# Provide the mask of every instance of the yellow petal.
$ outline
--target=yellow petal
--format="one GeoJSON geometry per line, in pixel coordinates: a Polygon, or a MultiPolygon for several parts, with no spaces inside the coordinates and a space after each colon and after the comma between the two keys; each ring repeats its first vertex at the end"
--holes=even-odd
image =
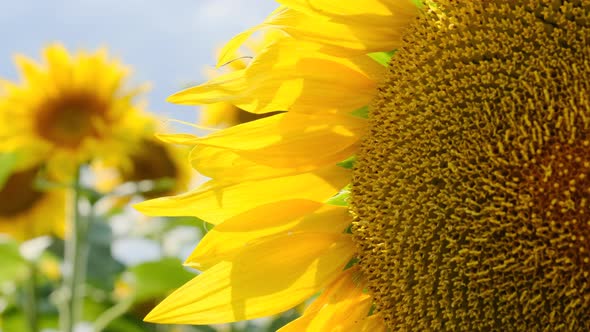
{"type": "Polygon", "coordinates": [[[387,330],[383,316],[380,314],[376,314],[369,316],[364,322],[362,327],[361,328],[360,332],[386,332],[387,330]]]}
{"type": "MultiPolygon", "coordinates": [[[[0,78],[0,93],[5,96],[8,96],[12,94],[17,93],[19,86],[15,83],[5,79],[0,78]]],[[[2,103],[6,103],[8,102],[7,98],[3,98],[5,99],[0,102],[2,103]]]]}
{"type": "Polygon", "coordinates": [[[39,65],[33,60],[25,56],[19,55],[18,54],[14,56],[14,60],[21,74],[23,80],[32,85],[38,86],[47,80],[47,75],[39,65]]]}
{"type": "Polygon", "coordinates": [[[357,268],[351,268],[346,271],[325,290],[322,294],[303,314],[303,316],[288,324],[278,331],[282,332],[319,331],[359,331],[368,317],[369,310],[371,306],[371,297],[363,292],[364,283],[358,281],[360,274],[357,268]]]}
{"type": "Polygon", "coordinates": [[[203,146],[196,146],[191,152],[189,157],[193,168],[203,175],[215,179],[217,184],[229,184],[238,182],[255,180],[259,178],[263,175],[266,177],[281,177],[313,171],[314,167],[284,168],[279,168],[261,165],[247,159],[230,150],[215,147],[203,146]]]}
{"type": "Polygon", "coordinates": [[[63,89],[71,88],[72,80],[72,74],[70,57],[67,51],[62,45],[58,44],[54,44],[44,49],[44,54],[47,61],[48,66],[48,70],[54,81],[56,85],[63,89]]]}
{"type": "Polygon", "coordinates": [[[416,6],[412,0],[364,0],[360,2],[357,0],[341,0],[337,1],[331,0],[278,0],[278,2],[288,7],[305,13],[311,15],[325,16],[333,20],[360,23],[367,25],[384,25],[391,24],[392,21],[400,21],[416,15],[416,6]]]}
{"type": "Polygon", "coordinates": [[[261,173],[259,179],[232,184],[219,184],[214,181],[210,181],[197,190],[176,196],[159,198],[134,205],[140,212],[150,215],[183,216],[195,216],[214,224],[218,224],[229,218],[263,204],[290,199],[306,199],[323,202],[335,194],[350,181],[350,172],[338,166],[330,166],[316,171],[282,177],[274,177],[266,178],[261,173]]]}
{"type": "Polygon", "coordinates": [[[195,144],[228,149],[258,164],[282,168],[313,167],[319,167],[336,163],[345,159],[353,153],[368,124],[366,120],[349,115],[323,114],[305,114],[293,112],[289,112],[235,126],[192,141],[195,144]]]}
{"type": "MultiPolygon", "coordinates": [[[[224,102],[220,102],[202,106],[200,110],[201,114],[199,121],[202,125],[207,126],[211,126],[224,127],[236,125],[246,121],[241,121],[240,115],[245,113],[235,106],[229,103],[224,102]]],[[[244,68],[242,68],[235,70],[240,70],[244,68]]]]}
{"type": "MultiPolygon", "coordinates": [[[[232,98],[235,100],[246,99],[245,95],[249,92],[244,74],[246,69],[228,72],[218,76],[208,81],[204,84],[183,90],[174,94],[167,99],[168,102],[187,105],[206,104],[221,102],[226,102],[230,99],[225,95],[239,95],[232,98]]],[[[273,110],[275,112],[278,108],[273,110]]]]}
{"type": "Polygon", "coordinates": [[[178,133],[180,134],[156,134],[155,137],[162,141],[166,143],[193,146],[195,145],[199,138],[197,136],[190,134],[178,133]]]}
{"type": "MultiPolygon", "coordinates": [[[[240,39],[239,35],[233,39],[237,39],[235,43],[235,47],[225,47],[219,50],[218,59],[227,59],[227,62],[218,62],[217,68],[229,66],[230,70],[238,70],[245,69],[250,61],[243,60],[257,54],[266,46],[289,36],[282,31],[275,29],[270,29],[255,38],[249,38],[251,34],[247,31],[240,34],[245,38],[240,39]],[[246,53],[242,52],[245,48],[246,53]],[[235,53],[226,53],[229,51],[235,53]]],[[[219,74],[215,71],[213,75],[208,75],[208,77],[214,77],[219,74]]]]}
{"type": "Polygon", "coordinates": [[[200,242],[195,250],[186,261],[186,265],[201,270],[206,269],[222,260],[231,260],[253,241],[271,236],[294,234],[304,232],[315,232],[342,233],[351,222],[351,218],[348,212],[347,208],[329,205],[307,200],[288,200],[262,205],[225,221],[212,229],[200,242]]]}
{"type": "Polygon", "coordinates": [[[212,267],[177,290],[156,307],[144,320],[152,322],[183,324],[211,324],[251,319],[275,314],[286,310],[300,303],[321,289],[338,275],[354,253],[355,247],[348,235],[317,233],[301,233],[276,237],[259,242],[247,247],[231,261],[223,261],[212,267]]]}
{"type": "MultiPolygon", "coordinates": [[[[255,26],[242,32],[235,36],[220,49],[217,66],[218,67],[222,66],[234,60],[239,53],[239,49],[243,46],[253,33],[261,29],[260,26],[255,26]]],[[[269,30],[266,34],[265,33],[261,43],[257,45],[256,51],[261,50],[265,46],[279,40],[287,35],[276,30],[269,30]]],[[[271,18],[285,10],[285,6],[280,6],[271,13],[265,22],[273,19],[271,18]]]]}
{"type": "MultiPolygon", "coordinates": [[[[279,29],[298,40],[315,43],[322,46],[322,52],[342,55],[364,54],[374,52],[395,50],[401,43],[404,30],[418,16],[418,7],[410,0],[393,0],[385,1],[371,0],[366,3],[350,0],[340,2],[328,0],[311,1],[307,0],[280,0],[286,6],[282,6],[270,15],[263,23],[248,30],[238,35],[226,45],[222,54],[228,56],[244,42],[254,32],[265,29],[279,29]]],[[[228,59],[222,56],[219,63],[225,63],[228,59]]]]}
{"type": "Polygon", "coordinates": [[[295,110],[313,112],[336,109],[350,112],[368,104],[376,93],[376,85],[385,69],[367,56],[362,56],[349,59],[317,53],[317,45],[299,43],[291,39],[283,39],[279,42],[269,45],[257,55],[246,69],[222,75],[204,84],[181,91],[169,98],[170,102],[181,104],[207,104],[219,102],[228,102],[246,111],[258,114],[282,110],[295,110]]]}

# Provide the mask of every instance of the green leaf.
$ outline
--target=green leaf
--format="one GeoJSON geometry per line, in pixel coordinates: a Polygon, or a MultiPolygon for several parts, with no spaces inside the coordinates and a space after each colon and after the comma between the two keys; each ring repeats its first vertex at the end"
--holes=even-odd
{"type": "Polygon", "coordinates": [[[326,203],[331,205],[342,206],[348,206],[349,199],[350,193],[350,185],[348,185],[348,186],[344,188],[337,194],[329,199],[326,203]]]}
{"type": "Polygon", "coordinates": [[[165,258],[159,261],[148,262],[137,265],[127,271],[131,276],[131,280],[133,284],[135,301],[137,303],[152,299],[162,298],[172,291],[187,282],[197,275],[190,272],[183,267],[182,261],[176,258],[165,258]]]}
{"type": "MultiPolygon", "coordinates": [[[[23,311],[19,310],[10,310],[2,314],[2,320],[0,320],[0,331],[28,331],[29,327],[26,316],[23,311]]],[[[58,316],[54,314],[52,315],[47,315],[41,314],[38,318],[39,328],[45,330],[54,330],[58,328],[58,316]]]]}
{"type": "Polygon", "coordinates": [[[87,268],[88,283],[103,290],[108,291],[113,290],[117,274],[121,273],[124,269],[124,265],[112,256],[111,245],[113,241],[112,231],[109,225],[98,218],[91,225],[89,232],[89,256],[90,262],[87,268]]]}
{"type": "Polygon", "coordinates": [[[3,188],[7,180],[12,173],[15,165],[18,159],[17,153],[0,153],[0,188],[3,188]]]}
{"type": "Polygon", "coordinates": [[[147,323],[139,322],[133,320],[126,317],[119,317],[113,321],[108,325],[107,329],[103,330],[106,332],[145,332],[146,330],[143,325],[148,325],[147,323]]]}
{"type": "Polygon", "coordinates": [[[391,59],[397,50],[392,50],[394,51],[384,52],[378,52],[370,53],[367,55],[380,64],[384,66],[388,66],[391,59]]]}
{"type": "MultiPolygon", "coordinates": [[[[132,315],[126,314],[111,321],[103,331],[106,332],[139,332],[146,331],[145,327],[146,323],[141,322],[132,315]]],[[[112,304],[106,301],[96,301],[93,299],[87,299],[84,303],[84,308],[83,319],[89,322],[93,322],[114,304],[112,304]]]]}

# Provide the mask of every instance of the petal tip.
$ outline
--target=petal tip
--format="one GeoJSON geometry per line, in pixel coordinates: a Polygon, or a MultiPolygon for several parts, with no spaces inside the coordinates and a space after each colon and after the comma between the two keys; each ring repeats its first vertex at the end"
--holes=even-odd
{"type": "Polygon", "coordinates": [[[158,305],[150,311],[143,319],[143,321],[153,323],[164,323],[164,321],[162,315],[162,310],[160,309],[161,305],[158,305]]]}
{"type": "Polygon", "coordinates": [[[135,210],[143,214],[153,216],[157,215],[156,212],[158,206],[157,201],[160,199],[151,199],[153,200],[149,200],[134,204],[133,207],[135,210]]]}
{"type": "Polygon", "coordinates": [[[175,93],[169,96],[165,99],[167,101],[165,102],[171,103],[175,103],[178,99],[178,93],[175,93]]]}

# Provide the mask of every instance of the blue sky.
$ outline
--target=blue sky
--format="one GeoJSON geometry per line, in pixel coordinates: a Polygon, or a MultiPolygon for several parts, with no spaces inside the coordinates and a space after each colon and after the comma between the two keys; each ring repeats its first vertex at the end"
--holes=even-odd
{"type": "Polygon", "coordinates": [[[195,108],[188,106],[179,106],[166,103],[165,98],[190,83],[204,81],[203,66],[215,64],[215,50],[235,34],[263,20],[277,5],[273,0],[50,0],[15,0],[1,2],[0,9],[0,77],[13,79],[17,77],[12,58],[13,53],[22,53],[39,60],[42,46],[55,41],[62,42],[69,50],[82,48],[93,50],[106,45],[112,54],[134,68],[133,82],[149,81],[153,84],[149,99],[149,109],[166,117],[194,122],[196,117],[195,108]]]}

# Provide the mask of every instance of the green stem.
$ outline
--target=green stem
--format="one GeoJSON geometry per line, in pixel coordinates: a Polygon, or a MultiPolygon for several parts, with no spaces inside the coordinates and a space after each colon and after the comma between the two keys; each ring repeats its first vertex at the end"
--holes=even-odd
{"type": "Polygon", "coordinates": [[[102,331],[113,321],[126,313],[129,309],[133,303],[133,297],[128,297],[106,310],[95,320],[94,327],[94,332],[98,332],[102,331]]]}
{"type": "Polygon", "coordinates": [[[62,332],[73,332],[76,325],[80,320],[82,316],[89,245],[88,240],[89,218],[84,218],[81,213],[80,208],[81,197],[82,199],[80,184],[80,169],[75,175],[72,191],[71,208],[71,212],[69,217],[65,243],[64,264],[66,268],[64,272],[63,288],[62,289],[65,302],[63,307],[63,311],[60,315],[60,324],[62,332]]]}
{"type": "Polygon", "coordinates": [[[29,262],[29,272],[28,279],[25,285],[25,311],[30,332],[39,332],[38,321],[37,298],[38,297],[37,290],[37,269],[36,262],[29,262]]]}

